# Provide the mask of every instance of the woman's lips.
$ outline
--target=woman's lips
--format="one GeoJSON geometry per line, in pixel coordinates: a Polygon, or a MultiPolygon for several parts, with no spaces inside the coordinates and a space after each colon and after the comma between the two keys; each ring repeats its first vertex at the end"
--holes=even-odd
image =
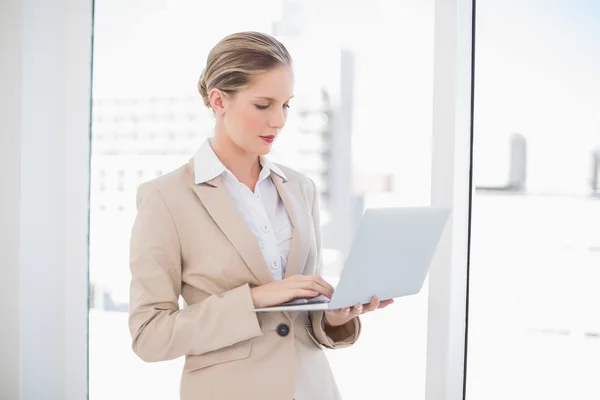
{"type": "Polygon", "coordinates": [[[269,143],[272,143],[275,139],[276,137],[274,135],[271,135],[267,136],[260,136],[260,138],[269,143]]]}

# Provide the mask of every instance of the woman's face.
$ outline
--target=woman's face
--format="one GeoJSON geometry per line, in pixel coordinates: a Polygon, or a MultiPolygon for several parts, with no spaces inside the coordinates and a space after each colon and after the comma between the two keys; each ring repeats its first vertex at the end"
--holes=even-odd
{"type": "Polygon", "coordinates": [[[223,107],[222,120],[225,132],[236,145],[248,154],[264,155],[270,152],[273,144],[281,130],[285,125],[288,114],[289,102],[293,96],[294,76],[290,67],[283,65],[258,75],[253,76],[250,85],[245,89],[238,92],[234,95],[223,99],[223,107]]]}

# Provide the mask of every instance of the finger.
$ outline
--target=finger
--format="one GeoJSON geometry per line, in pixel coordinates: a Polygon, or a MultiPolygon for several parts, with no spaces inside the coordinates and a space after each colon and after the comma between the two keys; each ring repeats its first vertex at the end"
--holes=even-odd
{"type": "Polygon", "coordinates": [[[307,298],[313,298],[318,296],[320,294],[316,291],[307,289],[300,288],[296,288],[293,292],[293,297],[298,298],[306,299],[307,298]]]}
{"type": "Polygon", "coordinates": [[[333,294],[333,292],[329,290],[325,287],[321,285],[316,281],[311,279],[302,283],[303,287],[306,289],[312,290],[317,292],[322,295],[327,296],[325,297],[331,298],[333,294]]]}
{"type": "Polygon", "coordinates": [[[360,315],[363,313],[364,309],[362,304],[356,304],[352,309],[352,314],[356,316],[356,315],[360,315]]]}
{"type": "Polygon", "coordinates": [[[295,275],[289,280],[295,282],[304,288],[309,288],[317,291],[321,294],[331,299],[334,291],[334,287],[321,277],[311,275],[307,276],[301,275],[295,275]]]}
{"type": "Polygon", "coordinates": [[[332,297],[334,290],[333,286],[332,286],[320,276],[307,276],[308,280],[314,284],[319,286],[323,290],[322,294],[330,298],[332,297]]]}
{"type": "Polygon", "coordinates": [[[376,296],[374,296],[371,301],[370,304],[365,307],[365,312],[369,312],[374,310],[377,309],[380,303],[378,297],[376,296]]]}
{"type": "Polygon", "coordinates": [[[349,307],[345,307],[347,308],[343,308],[336,310],[337,313],[343,316],[345,316],[349,315],[351,308],[349,307]]]}
{"type": "Polygon", "coordinates": [[[333,295],[334,290],[335,290],[333,286],[328,282],[326,280],[319,276],[314,276],[315,280],[322,286],[332,293],[333,295]]]}
{"type": "Polygon", "coordinates": [[[394,303],[394,300],[392,299],[390,299],[380,302],[378,309],[379,308],[381,309],[387,307],[389,305],[394,303]]]}

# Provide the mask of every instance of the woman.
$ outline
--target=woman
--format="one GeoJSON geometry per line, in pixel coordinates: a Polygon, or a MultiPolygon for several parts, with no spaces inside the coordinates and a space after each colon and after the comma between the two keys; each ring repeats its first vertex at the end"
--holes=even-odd
{"type": "Polygon", "coordinates": [[[250,31],[227,36],[211,50],[198,86],[205,105],[213,110],[216,121],[214,138],[207,140],[189,163],[170,173],[140,186],[138,193],[138,214],[132,231],[130,267],[132,273],[129,324],[135,353],[148,363],[186,356],[179,394],[183,400],[218,399],[302,400],[341,399],[323,349],[348,347],[357,340],[360,330],[359,315],[389,305],[374,298],[371,304],[327,312],[257,313],[252,309],[279,304],[296,298],[331,297],[334,288],[318,276],[322,262],[317,194],[313,181],[294,170],[273,163],[266,157],[286,121],[290,100],[293,96],[293,75],[290,56],[282,43],[267,35],[250,31]],[[181,294],[187,305],[181,310],[177,303],[181,294]]]}

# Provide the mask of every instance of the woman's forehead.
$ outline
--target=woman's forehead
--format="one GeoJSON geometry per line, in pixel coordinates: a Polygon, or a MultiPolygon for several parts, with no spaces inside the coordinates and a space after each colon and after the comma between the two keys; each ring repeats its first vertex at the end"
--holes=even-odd
{"type": "Polygon", "coordinates": [[[294,83],[293,74],[289,68],[278,68],[259,74],[253,76],[246,91],[249,97],[266,100],[275,101],[286,101],[293,97],[294,93],[293,92],[294,83]]]}

